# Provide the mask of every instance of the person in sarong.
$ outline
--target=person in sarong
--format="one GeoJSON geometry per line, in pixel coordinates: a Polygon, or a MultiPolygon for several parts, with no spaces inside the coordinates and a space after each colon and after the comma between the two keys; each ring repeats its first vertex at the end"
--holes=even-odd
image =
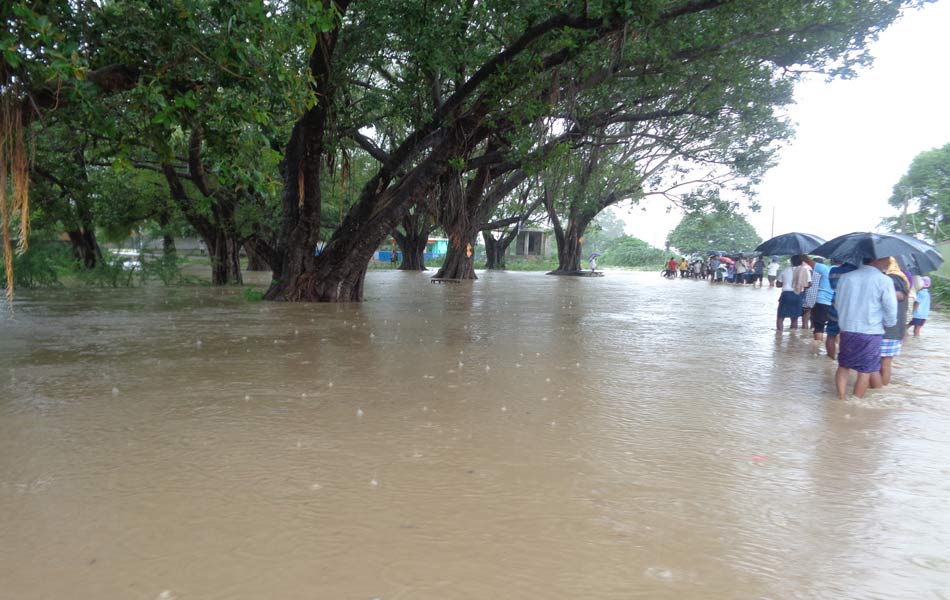
{"type": "Polygon", "coordinates": [[[790,319],[790,329],[798,329],[799,320],[802,315],[803,291],[810,283],[810,271],[800,271],[802,264],[801,256],[791,256],[791,266],[785,268],[778,277],[776,285],[782,289],[778,302],[776,318],[776,333],[782,333],[784,328],[784,322],[786,318],[790,319]]]}
{"type": "Polygon", "coordinates": [[[863,397],[869,385],[872,373],[878,373],[881,368],[881,346],[885,327],[892,327],[897,321],[897,300],[892,282],[884,273],[888,266],[890,256],[874,259],[865,259],[863,265],[856,270],[841,276],[836,290],[835,301],[840,331],[840,346],[838,352],[838,366],[835,376],[836,391],[839,399],[844,400],[851,370],[857,371],[857,377],[853,390],[854,397],[863,397]]]}

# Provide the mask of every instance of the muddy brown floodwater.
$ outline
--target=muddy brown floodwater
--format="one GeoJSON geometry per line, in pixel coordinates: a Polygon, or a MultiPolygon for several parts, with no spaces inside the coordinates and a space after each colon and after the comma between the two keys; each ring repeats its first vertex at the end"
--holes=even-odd
{"type": "Polygon", "coordinates": [[[370,272],[360,305],[293,305],[245,302],[239,290],[202,288],[20,291],[14,317],[0,323],[0,599],[386,599],[950,599],[950,321],[935,315],[897,360],[893,385],[858,402],[834,399],[831,362],[800,332],[773,335],[776,291],[659,278],[655,273],[610,272],[603,279],[558,278],[532,273],[483,273],[475,284],[432,285],[426,273],[370,272]]]}

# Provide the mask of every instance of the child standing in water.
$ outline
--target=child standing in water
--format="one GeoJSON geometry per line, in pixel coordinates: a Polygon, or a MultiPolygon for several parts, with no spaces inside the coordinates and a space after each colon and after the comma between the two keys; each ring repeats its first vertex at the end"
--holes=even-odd
{"type": "Polygon", "coordinates": [[[930,290],[931,281],[930,277],[922,276],[923,288],[918,291],[916,297],[914,304],[913,317],[908,326],[913,326],[913,333],[914,337],[919,337],[920,331],[929,315],[931,301],[930,290]]]}

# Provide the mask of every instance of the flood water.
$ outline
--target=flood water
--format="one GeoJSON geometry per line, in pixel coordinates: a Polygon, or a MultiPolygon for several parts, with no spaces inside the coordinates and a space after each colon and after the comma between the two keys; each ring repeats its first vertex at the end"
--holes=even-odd
{"type": "Polygon", "coordinates": [[[950,599],[950,320],[935,314],[896,361],[893,385],[860,401],[835,400],[832,363],[803,332],[773,333],[777,290],[661,279],[656,273],[609,272],[605,278],[556,278],[537,273],[482,273],[475,283],[432,285],[426,273],[369,272],[364,303],[357,305],[292,305],[246,302],[239,290],[203,288],[19,291],[15,316],[0,323],[0,599],[543,599],[950,599]]]}

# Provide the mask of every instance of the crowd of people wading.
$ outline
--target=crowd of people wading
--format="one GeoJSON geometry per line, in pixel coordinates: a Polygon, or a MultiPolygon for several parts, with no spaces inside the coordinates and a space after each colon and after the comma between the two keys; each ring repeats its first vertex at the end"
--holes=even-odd
{"type": "Polygon", "coordinates": [[[857,377],[853,390],[854,397],[863,397],[867,389],[887,386],[891,380],[893,359],[900,354],[905,340],[910,335],[918,337],[930,311],[930,277],[913,274],[901,268],[895,257],[865,258],[860,266],[832,260],[830,266],[821,258],[805,254],[792,256],[789,265],[783,268],[778,256],[714,253],[708,256],[670,257],[661,274],[668,278],[690,278],[708,280],[712,283],[727,283],[762,287],[767,279],[769,288],[780,288],[775,328],[777,335],[784,332],[786,318],[790,329],[811,329],[814,339],[824,343],[828,358],[838,361],[835,382],[838,399],[844,399],[851,371],[856,371],[857,377]]]}

